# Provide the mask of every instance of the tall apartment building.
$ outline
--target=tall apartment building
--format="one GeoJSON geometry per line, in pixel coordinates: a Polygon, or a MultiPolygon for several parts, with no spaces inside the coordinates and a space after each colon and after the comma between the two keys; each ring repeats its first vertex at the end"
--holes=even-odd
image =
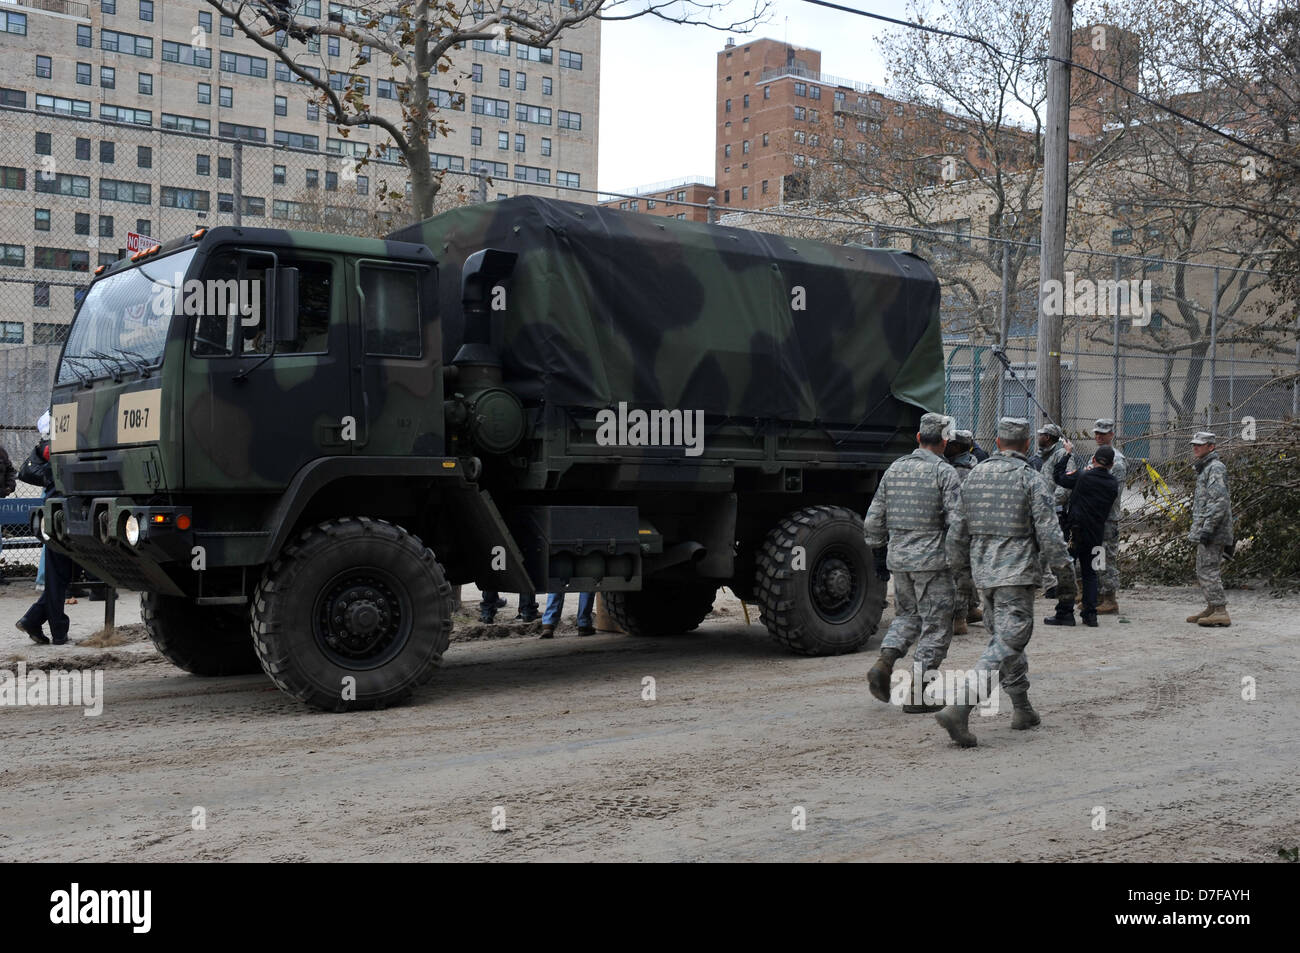
{"type": "MultiPolygon", "coordinates": [[[[0,0],[0,345],[58,341],[92,269],[123,254],[128,231],[166,239],[202,226],[233,224],[375,232],[381,194],[406,189],[406,171],[385,148],[387,134],[376,125],[340,131],[313,100],[314,91],[203,0],[0,0]],[[354,159],[369,154],[371,161],[358,167],[354,159]]],[[[594,188],[596,180],[600,39],[599,21],[593,20],[542,50],[502,39],[474,42],[454,52],[451,70],[439,73],[433,97],[448,128],[431,145],[434,168],[445,170],[443,203],[473,200],[479,173],[489,176],[487,199],[527,192],[580,198],[556,186],[594,188]]],[[[343,92],[359,74],[366,100],[379,115],[396,119],[401,114],[394,83],[403,77],[379,54],[354,70],[355,48],[328,36],[308,45],[288,40],[296,61],[343,92]]],[[[354,6],[326,0],[292,0],[297,17],[353,23],[360,16],[354,6]]]]}
{"type": "MultiPolygon", "coordinates": [[[[820,51],[769,39],[758,39],[737,46],[731,39],[716,59],[716,130],[715,179],[722,206],[759,209],[810,197],[810,181],[817,170],[842,158],[862,166],[901,160],[910,170],[919,157],[927,160],[922,170],[937,183],[943,179],[943,155],[956,158],[956,170],[991,169],[994,163],[986,148],[966,136],[967,118],[873,85],[822,73],[820,51]]],[[[1098,42],[1096,28],[1081,28],[1074,33],[1075,55],[1103,73],[1132,79],[1136,38],[1113,27],[1098,42]]],[[[1116,101],[1094,76],[1084,89],[1076,89],[1076,98],[1086,94],[1088,108],[1072,118],[1071,158],[1084,154],[1089,138],[1099,134],[1116,101]]],[[[1009,125],[998,131],[1003,170],[1026,168],[1037,162],[1037,139],[1032,132],[1009,125]]],[[[849,187],[871,192],[870,185],[850,181],[849,187]]]]}

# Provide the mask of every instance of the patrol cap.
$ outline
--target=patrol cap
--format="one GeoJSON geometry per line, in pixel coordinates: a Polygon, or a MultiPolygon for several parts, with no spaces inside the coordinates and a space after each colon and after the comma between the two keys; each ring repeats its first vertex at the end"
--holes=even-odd
{"type": "Polygon", "coordinates": [[[1217,444],[1217,439],[1214,433],[1205,431],[1201,431],[1194,434],[1190,442],[1194,445],[1217,444]]]}
{"type": "Polygon", "coordinates": [[[925,413],[921,419],[919,429],[920,436],[936,439],[950,439],[952,434],[952,418],[946,415],[935,413],[925,413]]]}
{"type": "Polygon", "coordinates": [[[1114,421],[1111,419],[1104,418],[1095,420],[1094,433],[1112,433],[1114,430],[1114,421]]]}
{"type": "Polygon", "coordinates": [[[950,443],[960,446],[969,447],[973,447],[973,433],[969,430],[954,430],[950,443]]]}
{"type": "Polygon", "coordinates": [[[1049,435],[1058,438],[1063,437],[1063,432],[1060,427],[1055,424],[1047,423],[1036,432],[1040,435],[1049,435]]]}
{"type": "Polygon", "coordinates": [[[997,438],[1004,440],[1017,442],[1027,440],[1030,435],[1031,428],[1028,420],[1024,418],[1003,417],[999,421],[996,432],[997,438]]]}

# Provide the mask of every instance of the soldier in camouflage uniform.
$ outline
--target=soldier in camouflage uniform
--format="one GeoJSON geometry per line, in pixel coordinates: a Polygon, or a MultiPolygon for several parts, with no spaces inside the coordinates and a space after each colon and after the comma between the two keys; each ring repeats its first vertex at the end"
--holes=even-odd
{"type": "Polygon", "coordinates": [[[1207,608],[1185,620],[1204,626],[1229,626],[1231,622],[1226,607],[1226,598],[1221,578],[1221,566],[1225,551],[1231,553],[1234,542],[1231,502],[1226,477],[1226,466],[1216,453],[1216,436],[1209,432],[1197,432],[1191,440],[1195,457],[1194,465],[1197,475],[1194,493],[1192,523],[1188,538],[1197,544],[1196,574],[1207,601],[1207,608]]]}
{"type": "MultiPolygon", "coordinates": [[[[1052,476],[1055,466],[1062,456],[1072,456],[1065,448],[1062,441],[1063,433],[1060,427],[1055,424],[1048,423],[1038,430],[1038,448],[1043,461],[1039,472],[1052,495],[1059,523],[1064,527],[1064,516],[1068,503],[1070,491],[1056,484],[1052,476]]],[[[1059,596],[1056,577],[1044,561],[1043,570],[1045,593],[1048,597],[1055,598],[1059,596]]]]}
{"type": "MultiPolygon", "coordinates": [[[[880,657],[868,673],[869,690],[876,699],[889,703],[891,675],[894,663],[916,642],[913,685],[920,686],[923,672],[937,670],[945,658],[951,641],[955,593],[947,546],[948,528],[956,518],[960,502],[960,479],[943,456],[947,436],[951,434],[951,418],[930,412],[923,416],[917,436],[918,448],[910,455],[896,460],[883,476],[868,511],[864,528],[866,543],[879,553],[887,546],[887,569],[894,579],[896,615],[882,643],[880,657]]],[[[937,711],[940,706],[905,704],[903,712],[937,711]]]]}
{"type": "Polygon", "coordinates": [[[1126,481],[1127,466],[1126,457],[1114,443],[1114,421],[1110,419],[1099,419],[1095,421],[1094,434],[1098,446],[1111,446],[1115,453],[1115,459],[1111,471],[1118,484],[1119,492],[1105,526],[1103,542],[1105,549],[1105,565],[1100,575],[1100,599],[1097,609],[1098,614],[1116,614],[1120,611],[1117,602],[1117,593],[1120,583],[1118,569],[1119,522],[1122,510],[1122,499],[1126,481]]]}
{"type": "MultiPolygon", "coordinates": [[[[982,590],[985,627],[991,631],[990,643],[974,667],[976,671],[998,671],[1001,687],[1011,697],[1014,707],[1012,729],[1023,730],[1039,725],[1040,719],[1029,702],[1028,664],[1025,651],[1032,634],[1035,596],[1041,580],[1041,561],[1044,556],[1061,579],[1071,578],[1070,559],[1047,486],[1027,462],[1031,425],[1022,418],[1002,418],[997,427],[998,452],[975,468],[963,484],[959,516],[950,534],[957,544],[957,560],[968,557],[975,584],[982,590]]],[[[944,709],[935,717],[961,747],[973,747],[977,740],[967,727],[972,704],[953,704],[944,709]]],[[[972,677],[969,689],[974,694],[976,678],[972,677]]]]}
{"type": "MultiPolygon", "coordinates": [[[[954,570],[954,582],[956,593],[953,622],[953,635],[964,635],[968,633],[968,624],[981,622],[983,617],[979,597],[970,574],[969,566],[954,570]]],[[[956,430],[945,451],[945,457],[954,468],[959,479],[964,480],[971,470],[979,462],[973,453],[973,433],[968,430],[956,430]]]]}

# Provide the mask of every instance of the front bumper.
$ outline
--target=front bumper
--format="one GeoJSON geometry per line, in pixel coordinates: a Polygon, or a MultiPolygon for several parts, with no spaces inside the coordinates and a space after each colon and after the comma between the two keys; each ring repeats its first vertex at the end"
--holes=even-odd
{"type": "Polygon", "coordinates": [[[188,568],[194,555],[194,534],[190,507],[160,506],[141,503],[129,497],[56,497],[48,500],[31,516],[34,534],[52,548],[68,556],[88,571],[119,588],[177,595],[185,595],[170,573],[188,568]],[[129,516],[136,519],[140,531],[135,544],[129,543],[126,528],[129,516]]]}

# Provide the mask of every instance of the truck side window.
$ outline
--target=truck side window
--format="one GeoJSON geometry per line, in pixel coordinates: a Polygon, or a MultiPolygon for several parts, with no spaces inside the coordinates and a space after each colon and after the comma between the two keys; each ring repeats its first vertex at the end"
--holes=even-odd
{"type": "Polygon", "coordinates": [[[362,296],[365,348],[366,353],[375,355],[419,358],[422,352],[419,291],[421,273],[415,270],[403,268],[388,268],[364,264],[360,268],[360,288],[362,296]]]}
{"type": "MultiPolygon", "coordinates": [[[[204,302],[188,311],[196,316],[192,349],[196,356],[221,357],[264,354],[270,349],[266,334],[267,296],[266,272],[272,265],[272,259],[257,255],[241,255],[234,251],[215,254],[204,274],[204,302]]],[[[328,261],[292,258],[281,255],[280,265],[298,268],[300,273],[298,331],[296,340],[290,344],[281,344],[274,350],[277,354],[300,353],[325,353],[328,349],[334,266],[328,261]]]]}

